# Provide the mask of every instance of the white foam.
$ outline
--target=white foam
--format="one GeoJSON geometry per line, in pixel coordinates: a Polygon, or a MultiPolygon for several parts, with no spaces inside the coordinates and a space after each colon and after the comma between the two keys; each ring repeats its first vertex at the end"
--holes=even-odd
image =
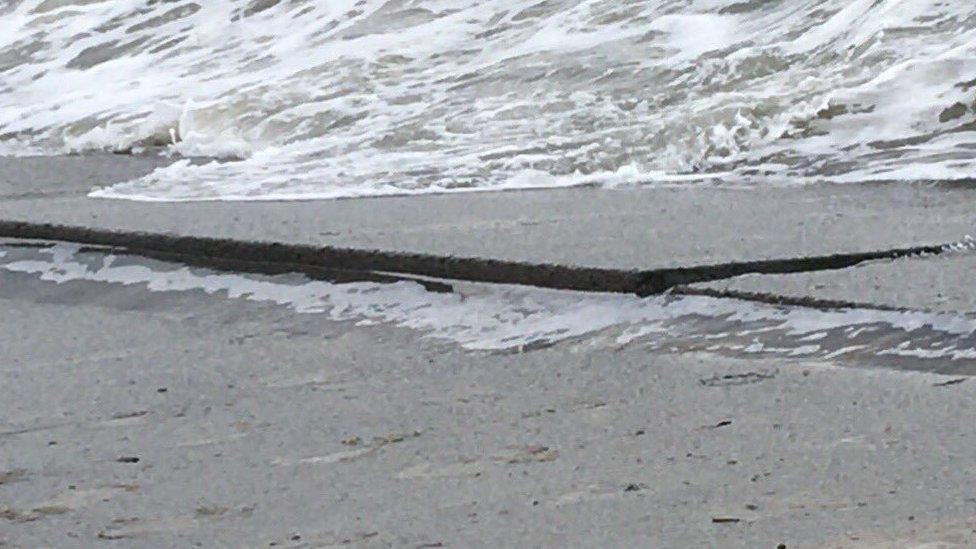
{"type": "Polygon", "coordinates": [[[22,0],[0,9],[0,155],[167,146],[175,153],[244,159],[234,163],[168,166],[140,180],[97,191],[96,196],[145,200],[207,200],[304,199],[582,185],[667,184],[710,177],[731,182],[967,178],[976,165],[973,132],[965,124],[976,120],[972,81],[976,76],[976,4],[961,0],[806,0],[748,3],[737,0],[690,0],[679,7],[665,2],[622,3],[609,0],[566,0],[534,4],[514,0],[284,1],[252,14],[244,0],[158,2],[64,0],[55,10],[42,0],[22,0]]]}

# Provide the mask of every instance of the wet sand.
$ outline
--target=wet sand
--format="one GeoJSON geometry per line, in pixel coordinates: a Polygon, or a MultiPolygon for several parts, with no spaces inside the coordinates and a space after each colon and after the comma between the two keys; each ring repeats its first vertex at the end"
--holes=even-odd
{"type": "Polygon", "coordinates": [[[976,215],[969,206],[976,197],[976,190],[961,186],[910,184],[815,185],[791,187],[731,188],[716,186],[655,187],[611,190],[588,188],[321,201],[263,202],[144,203],[84,197],[84,191],[147,171],[161,161],[154,158],[101,155],[57,160],[64,163],[44,177],[34,176],[36,159],[0,158],[0,173],[9,173],[0,182],[0,196],[28,186],[37,196],[0,200],[0,219],[195,236],[436,255],[614,269],[658,269],[871,251],[948,243],[962,239],[976,224],[976,215]]]}
{"type": "Polygon", "coordinates": [[[618,347],[592,337],[521,353],[472,352],[403,328],[358,325],[200,292],[147,292],[143,287],[89,282],[54,283],[7,271],[0,276],[0,331],[3,347],[0,440],[0,538],[11,547],[172,546],[457,546],[540,545],[786,547],[843,547],[942,542],[971,545],[976,466],[971,444],[976,428],[964,412],[976,403],[976,386],[965,378],[844,366],[836,361],[737,359],[704,353],[668,353],[635,344],[618,347]]]}
{"type": "MultiPolygon", "coordinates": [[[[227,292],[148,291],[144,283],[54,282],[0,269],[0,387],[0,542],[13,547],[180,546],[567,546],[879,547],[931,543],[976,545],[974,425],[965,412],[975,404],[974,360],[891,359],[871,352],[796,356],[709,351],[708,326],[671,339],[621,341],[601,332],[504,352],[473,351],[413,329],[298,313],[286,307],[227,298],[227,292]]],[[[87,199],[88,188],[152,169],[158,160],[123,157],[0,161],[0,220],[74,224],[105,229],[284,242],[618,270],[673,268],[900,248],[956,241],[972,230],[971,190],[961,186],[915,185],[816,186],[797,189],[596,189],[296,203],[145,204],[87,199]]],[[[812,273],[746,276],[710,286],[798,298],[853,300],[882,308],[925,309],[972,316],[966,281],[970,257],[963,251],[812,273]]],[[[762,331],[735,337],[800,346],[762,331]]],[[[904,334],[879,332],[869,337],[895,346],[904,334]]],[[[452,282],[436,281],[431,290],[450,291],[452,282]]]]}
{"type": "Polygon", "coordinates": [[[228,249],[248,262],[279,256],[275,262],[299,264],[310,260],[317,266],[386,271],[471,280],[607,291],[660,292],[674,285],[751,273],[788,272],[844,268],[863,260],[940,250],[942,245],[958,242],[972,231],[976,217],[969,206],[976,197],[976,190],[961,185],[907,184],[812,185],[795,187],[731,188],[716,186],[689,186],[672,188],[576,189],[301,202],[261,202],[145,203],[87,198],[84,190],[148,172],[162,161],[158,158],[105,155],[54,159],[57,169],[37,170],[44,159],[0,158],[0,196],[0,221],[13,228],[5,236],[39,235],[37,230],[16,230],[21,222],[29,227],[56,225],[39,236],[103,244],[133,242],[145,246],[147,238],[166,251],[213,257],[228,249]],[[29,197],[16,192],[27,187],[34,189],[29,197]],[[183,239],[178,250],[173,241],[183,239]]]}

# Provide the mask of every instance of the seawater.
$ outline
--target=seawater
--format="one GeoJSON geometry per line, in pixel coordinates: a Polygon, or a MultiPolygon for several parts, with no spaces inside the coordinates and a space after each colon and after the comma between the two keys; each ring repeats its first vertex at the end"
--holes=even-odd
{"type": "Polygon", "coordinates": [[[973,178],[976,168],[976,7],[970,0],[505,0],[483,1],[455,0],[4,0],[0,2],[0,154],[162,150],[165,154],[211,157],[213,162],[180,161],[142,178],[95,191],[95,196],[158,201],[304,199],[590,185],[646,185],[709,181],[766,184],[820,181],[953,180],[973,178]]]}

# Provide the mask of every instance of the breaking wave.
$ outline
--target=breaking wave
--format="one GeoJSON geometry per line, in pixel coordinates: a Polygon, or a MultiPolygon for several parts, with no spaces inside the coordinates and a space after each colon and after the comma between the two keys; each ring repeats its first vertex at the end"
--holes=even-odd
{"type": "Polygon", "coordinates": [[[499,0],[488,2],[469,0],[6,0],[0,12],[0,154],[105,150],[138,152],[143,149],[220,159],[206,164],[181,160],[142,179],[95,191],[96,196],[145,200],[292,199],[582,185],[626,185],[693,180],[757,182],[967,179],[976,172],[976,4],[963,0],[499,0]]]}

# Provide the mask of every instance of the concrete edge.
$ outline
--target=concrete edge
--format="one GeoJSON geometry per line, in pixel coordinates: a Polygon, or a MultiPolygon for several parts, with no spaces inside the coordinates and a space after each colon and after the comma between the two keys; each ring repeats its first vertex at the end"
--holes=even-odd
{"type": "Polygon", "coordinates": [[[122,231],[43,223],[0,220],[0,238],[66,241],[82,244],[119,248],[142,255],[160,257],[164,255],[186,263],[210,265],[247,272],[303,272],[314,276],[325,272],[360,273],[386,272],[450,280],[525,285],[547,288],[593,292],[631,293],[643,296],[662,293],[678,286],[724,279],[747,274],[779,274],[848,268],[864,261],[896,258],[919,254],[940,254],[952,244],[928,245],[878,251],[728,263],[665,269],[637,270],[597,268],[552,264],[535,264],[484,258],[439,256],[429,254],[240,240],[136,231],[122,231]]]}

